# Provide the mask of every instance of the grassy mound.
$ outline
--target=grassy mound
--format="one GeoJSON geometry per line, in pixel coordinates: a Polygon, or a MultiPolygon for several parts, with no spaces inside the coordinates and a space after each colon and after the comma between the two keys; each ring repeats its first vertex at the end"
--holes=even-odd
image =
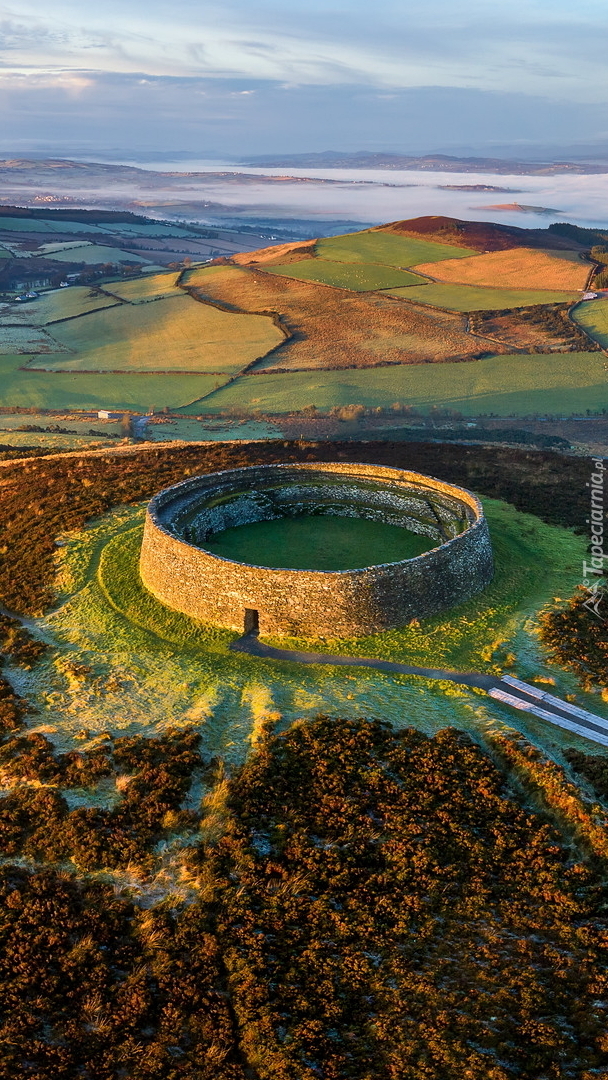
{"type": "Polygon", "coordinates": [[[141,548],[142,530],[140,526],[116,536],[104,547],[99,560],[98,581],[105,596],[112,606],[130,622],[162,639],[186,648],[217,649],[225,650],[228,643],[236,637],[233,633],[205,625],[178,612],[173,611],[155,599],[143,586],[139,574],[139,556],[141,548]]]}

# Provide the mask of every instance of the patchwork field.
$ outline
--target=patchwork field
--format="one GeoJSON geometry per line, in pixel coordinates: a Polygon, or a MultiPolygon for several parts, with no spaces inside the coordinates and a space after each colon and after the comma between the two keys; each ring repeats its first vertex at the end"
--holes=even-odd
{"type": "Polygon", "coordinates": [[[357,291],[369,291],[423,283],[424,279],[418,275],[394,268],[380,265],[339,262],[326,259],[316,258],[287,264],[266,266],[267,272],[308,281],[308,280],[339,288],[357,291]]]}
{"type": "MultiPolygon", "coordinates": [[[[490,356],[472,363],[398,366],[376,369],[275,374],[244,376],[213,394],[205,403],[204,412],[219,412],[233,408],[279,414],[301,410],[313,404],[322,411],[337,405],[358,404],[387,407],[396,402],[411,405],[425,412],[434,407],[449,407],[469,416],[492,413],[501,416],[555,413],[566,416],[589,409],[596,411],[608,398],[604,355],[600,352],[562,354],[490,356]]],[[[202,411],[195,407],[184,411],[202,411]]]]}
{"type": "Polygon", "coordinates": [[[573,312],[573,319],[586,333],[605,349],[608,349],[608,301],[604,300],[588,301],[578,305],[573,312]]]}
{"type": "Polygon", "coordinates": [[[108,310],[58,324],[53,327],[53,335],[63,349],[72,354],[52,363],[35,358],[28,366],[47,370],[160,372],[165,371],[227,373],[235,373],[282,342],[284,336],[267,316],[228,313],[195,301],[185,293],[170,300],[165,299],[152,304],[119,305],[108,310]]]}
{"type": "Polygon", "coordinates": [[[339,368],[375,366],[383,362],[414,364],[475,357],[484,352],[495,352],[497,347],[465,332],[463,319],[456,314],[400,304],[390,297],[366,296],[351,292],[326,289],[314,284],[253,269],[229,266],[214,266],[186,272],[183,285],[196,289],[198,295],[226,305],[228,309],[250,312],[275,312],[281,314],[283,326],[293,335],[278,352],[259,365],[257,369],[339,368]]]}
{"type": "Polygon", "coordinates": [[[440,281],[454,283],[515,289],[539,289],[568,291],[584,289],[590,272],[590,264],[568,257],[568,253],[546,252],[536,249],[516,248],[510,250],[491,252],[471,258],[438,262],[424,262],[414,266],[415,270],[440,281]]]}
{"type": "Polygon", "coordinates": [[[17,324],[43,326],[56,321],[82,315],[118,304],[116,299],[89,287],[74,286],[66,289],[59,289],[43,293],[37,299],[20,304],[19,303],[0,304],[0,326],[17,324]]]}
{"type": "MultiPolygon", "coordinates": [[[[0,219],[19,248],[26,266],[35,254],[90,266],[119,259],[149,264],[140,278],[52,291],[27,304],[0,305],[0,346],[6,377],[0,389],[0,404],[33,407],[147,409],[153,404],[195,412],[210,393],[203,409],[233,408],[281,414],[314,404],[322,410],[345,404],[389,405],[397,400],[423,409],[446,406],[470,415],[486,412],[508,415],[602,409],[607,399],[605,373],[583,333],[588,323],[593,341],[605,340],[585,307],[580,309],[578,331],[555,304],[571,305],[585,285],[590,264],[581,258],[582,245],[550,230],[527,230],[434,217],[411,220],[335,237],[283,244],[234,256],[233,262],[196,266],[180,274],[151,271],[149,260],[107,243],[90,243],[83,238],[141,236],[186,237],[189,230],[152,222],[75,222],[70,239],[70,222],[20,218],[0,219]],[[256,377],[224,385],[247,367],[256,377]],[[554,352],[550,367],[538,354],[554,352]],[[364,379],[345,372],[368,369],[364,379]],[[424,280],[415,269],[441,280],[424,280]],[[161,375],[172,382],[151,383],[161,375]],[[314,372],[328,372],[321,382],[314,372]]],[[[16,258],[5,281],[22,269],[16,258]]]]}
{"type": "Polygon", "coordinates": [[[387,290],[389,294],[401,299],[462,312],[516,308],[541,304],[570,303],[575,301],[579,294],[575,292],[562,292],[539,289],[507,289],[468,285],[436,283],[430,283],[419,286],[387,290]]]}

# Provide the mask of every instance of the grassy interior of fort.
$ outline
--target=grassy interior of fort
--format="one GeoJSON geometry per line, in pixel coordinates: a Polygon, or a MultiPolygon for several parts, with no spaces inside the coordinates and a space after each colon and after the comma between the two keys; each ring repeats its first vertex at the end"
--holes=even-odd
{"type": "Polygon", "coordinates": [[[371,565],[395,562],[416,557],[435,545],[429,538],[398,526],[363,518],[300,514],[295,517],[256,522],[226,529],[215,534],[205,542],[204,547],[215,554],[234,561],[269,567],[332,571],[361,568],[371,565]]]}

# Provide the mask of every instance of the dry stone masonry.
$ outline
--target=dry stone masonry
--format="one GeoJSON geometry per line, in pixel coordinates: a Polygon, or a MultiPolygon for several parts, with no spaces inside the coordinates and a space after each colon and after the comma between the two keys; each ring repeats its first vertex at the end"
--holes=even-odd
{"type": "Polygon", "coordinates": [[[159,493],[148,506],[139,570],[145,587],[166,606],[207,623],[242,631],[259,626],[260,632],[333,637],[362,635],[405,625],[413,619],[438,613],[464,601],[482,590],[493,577],[493,559],[487,523],[479,500],[468,491],[418,473],[372,465],[333,463],[303,463],[246,467],[192,478],[159,493]],[[232,526],[302,514],[368,518],[403,527],[432,539],[437,545],[417,558],[345,571],[318,571],[270,568],[235,562],[204,550],[210,536],[232,526]]]}

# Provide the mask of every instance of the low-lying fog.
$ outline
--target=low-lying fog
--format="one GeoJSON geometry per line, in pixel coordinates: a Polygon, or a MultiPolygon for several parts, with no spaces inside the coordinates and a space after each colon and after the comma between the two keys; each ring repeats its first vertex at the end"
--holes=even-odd
{"type": "MultiPolygon", "coordinates": [[[[166,216],[179,216],[179,203],[184,203],[184,218],[210,222],[222,216],[223,207],[233,218],[284,218],[379,223],[421,215],[441,214],[470,219],[489,220],[531,227],[543,227],[553,221],[565,220],[588,226],[608,226],[608,188],[605,174],[532,176],[469,172],[351,169],[302,169],[242,168],[241,177],[234,163],[188,160],[161,164],[136,162],[137,172],[118,170],[100,183],[99,176],[60,175],[61,169],[54,176],[3,176],[4,183],[17,182],[20,201],[46,201],[48,195],[69,194],[72,205],[81,192],[83,205],[139,205],[153,215],[166,216]],[[548,213],[493,208],[506,203],[548,209],[548,213]],[[496,190],[465,190],[474,186],[496,190]],[[144,172],[150,173],[149,187],[144,172]]],[[[12,183],[10,192],[0,193],[2,202],[17,197],[12,183]]],[[[118,160],[110,163],[118,166],[135,164],[118,160]]]]}
{"type": "MultiPolygon", "coordinates": [[[[242,170],[250,175],[286,176],[280,187],[274,182],[247,186],[246,193],[218,180],[201,181],[196,185],[201,197],[235,208],[246,204],[248,210],[274,211],[281,216],[347,218],[351,220],[382,222],[426,214],[444,214],[468,219],[492,220],[526,226],[543,226],[560,218],[589,226],[608,226],[608,175],[555,175],[545,177],[469,172],[350,169],[294,169],[248,168],[242,170]],[[489,206],[512,203],[544,207],[560,212],[549,215],[485,209],[489,206]],[[501,189],[496,191],[445,190],[447,186],[480,185],[501,189]],[[286,175],[310,180],[308,184],[290,183],[286,175]],[[333,182],[315,184],[314,180],[333,182]]],[[[142,166],[156,171],[215,172],[222,169],[237,171],[233,163],[187,161],[160,165],[156,163],[142,166]]]]}

